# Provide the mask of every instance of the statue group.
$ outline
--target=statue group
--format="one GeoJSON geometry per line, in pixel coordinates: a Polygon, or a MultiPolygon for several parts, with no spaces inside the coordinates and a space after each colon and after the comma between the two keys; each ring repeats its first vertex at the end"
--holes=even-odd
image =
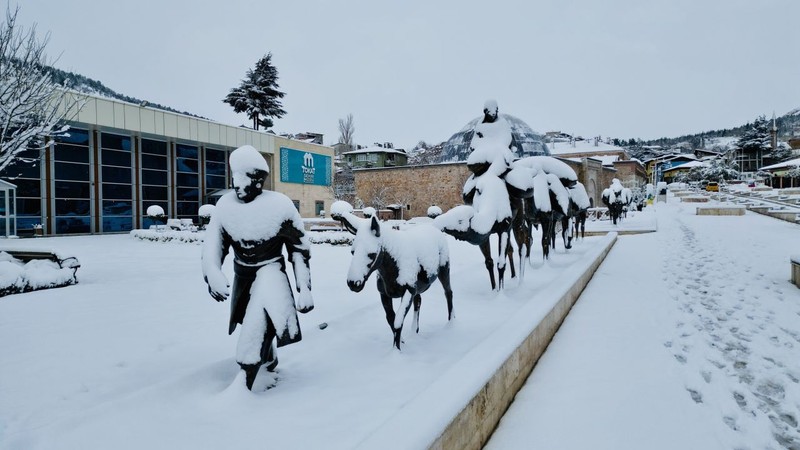
{"type": "MultiPolygon", "coordinates": [[[[532,229],[542,227],[543,257],[547,255],[560,223],[566,248],[570,246],[566,234],[574,220],[589,207],[588,197],[572,168],[557,159],[545,156],[515,158],[510,126],[498,113],[497,102],[490,100],[485,103],[483,120],[475,127],[467,165],[471,173],[462,190],[464,204],[436,216],[430,224],[406,231],[397,231],[382,226],[375,216],[365,219],[352,215],[352,206],[344,202],[333,203],[330,214],[356,236],[347,284],[355,292],[361,291],[372,273],[376,273],[378,290],[393,337],[393,345],[400,350],[403,322],[412,305],[414,309],[414,328],[418,333],[421,296],[437,279],[445,290],[449,319],[454,318],[446,233],[480,247],[489,273],[492,289],[502,289],[506,263],[510,262],[511,276],[515,277],[512,235],[519,250],[520,275],[524,273],[525,262],[530,256],[532,229]],[[491,236],[497,236],[497,280],[491,249],[491,236]],[[401,298],[397,312],[393,306],[393,298],[401,298]]],[[[240,325],[236,356],[246,387],[251,390],[260,370],[274,371],[278,364],[277,348],[301,341],[302,335],[297,314],[311,311],[314,306],[311,290],[310,245],[299,213],[290,199],[281,193],[263,190],[270,169],[264,157],[252,146],[244,146],[232,151],[229,160],[233,190],[219,199],[207,227],[202,252],[202,271],[211,297],[219,303],[230,298],[229,335],[240,325]],[[222,264],[232,248],[233,252],[233,275],[232,286],[222,270],[222,264]],[[286,269],[286,258],[291,263],[295,289],[294,293],[286,269]]]]}

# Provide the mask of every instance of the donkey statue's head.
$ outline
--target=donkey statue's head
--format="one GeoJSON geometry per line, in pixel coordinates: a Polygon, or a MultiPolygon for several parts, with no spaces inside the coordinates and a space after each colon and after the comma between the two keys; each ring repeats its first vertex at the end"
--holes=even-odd
{"type": "Polygon", "coordinates": [[[381,262],[383,253],[381,242],[381,229],[377,218],[373,216],[370,221],[359,228],[354,239],[351,252],[353,256],[348,273],[347,284],[350,289],[355,292],[359,292],[363,289],[366,282],[369,277],[379,266],[381,262]]]}

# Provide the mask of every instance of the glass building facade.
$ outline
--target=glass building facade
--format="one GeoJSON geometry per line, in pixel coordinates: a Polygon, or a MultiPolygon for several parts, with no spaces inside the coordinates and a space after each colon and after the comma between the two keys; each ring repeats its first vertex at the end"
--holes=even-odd
{"type": "Polygon", "coordinates": [[[71,128],[68,135],[57,137],[45,150],[28,150],[0,173],[1,177],[17,186],[13,205],[0,213],[5,215],[16,214],[16,234],[22,236],[33,235],[38,224],[44,227],[44,234],[77,234],[127,232],[135,228],[147,228],[155,222],[145,214],[150,205],[159,205],[168,217],[191,219],[198,223],[198,211],[206,195],[229,186],[227,161],[230,149],[206,147],[199,143],[191,144],[138,136],[129,133],[71,128]]]}

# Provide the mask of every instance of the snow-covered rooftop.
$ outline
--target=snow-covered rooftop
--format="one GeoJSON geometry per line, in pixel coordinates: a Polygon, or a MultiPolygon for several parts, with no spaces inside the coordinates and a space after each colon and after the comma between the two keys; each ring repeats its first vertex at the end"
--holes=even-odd
{"type": "Polygon", "coordinates": [[[598,153],[621,152],[625,152],[624,148],[611,144],[600,141],[595,145],[594,140],[582,140],[584,141],[562,142],[549,142],[546,144],[551,154],[555,156],[572,154],[575,153],[598,153]]]}
{"type": "Polygon", "coordinates": [[[668,172],[676,170],[681,170],[690,169],[696,167],[701,167],[706,165],[706,163],[705,162],[697,161],[691,161],[686,163],[675,166],[668,169],[664,170],[665,173],[668,172]]]}
{"type": "Polygon", "coordinates": [[[800,166],[800,158],[796,158],[779,163],[767,166],[762,167],[758,170],[767,170],[785,168],[791,168],[800,166]]]}
{"type": "Polygon", "coordinates": [[[365,148],[351,151],[342,153],[344,155],[354,154],[373,153],[378,153],[397,154],[408,155],[403,151],[392,148],[387,148],[375,146],[365,148]]]}

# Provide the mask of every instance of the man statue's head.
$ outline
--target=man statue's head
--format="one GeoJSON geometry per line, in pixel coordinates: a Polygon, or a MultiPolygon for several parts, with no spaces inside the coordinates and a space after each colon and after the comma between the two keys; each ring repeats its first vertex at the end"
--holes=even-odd
{"type": "Polygon", "coordinates": [[[484,107],[484,116],[483,123],[493,123],[497,119],[498,115],[498,108],[497,103],[494,99],[490,99],[485,102],[484,107]]]}
{"type": "Polygon", "coordinates": [[[242,201],[248,203],[255,199],[262,191],[267,177],[269,173],[269,167],[263,156],[253,146],[245,145],[234,150],[231,154],[229,159],[233,188],[238,198],[242,201]]]}

